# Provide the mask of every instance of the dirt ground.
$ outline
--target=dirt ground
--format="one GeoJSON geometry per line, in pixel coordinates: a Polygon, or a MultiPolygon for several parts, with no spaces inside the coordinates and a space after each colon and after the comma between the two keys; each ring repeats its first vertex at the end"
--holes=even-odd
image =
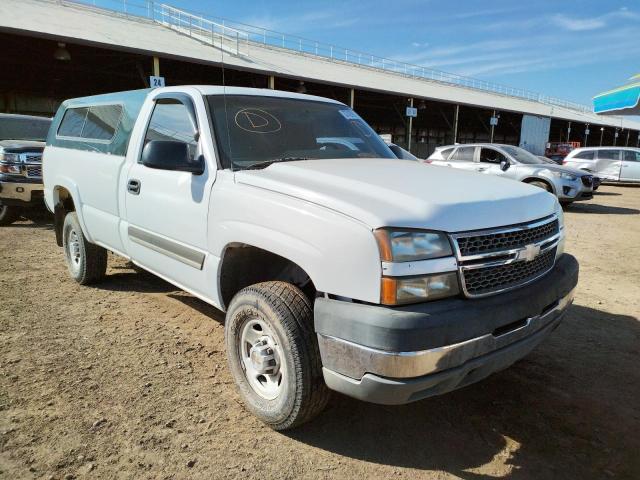
{"type": "Polygon", "coordinates": [[[326,478],[554,478],[640,478],[640,189],[632,186],[603,186],[594,200],[566,208],[567,250],[577,256],[582,266],[576,301],[559,329],[532,354],[509,369],[459,391],[406,406],[389,407],[366,404],[335,394],[323,416],[293,432],[279,433],[270,430],[246,412],[239,401],[225,362],[222,313],[146,272],[137,271],[121,259],[110,255],[107,281],[95,287],[80,287],[68,277],[61,249],[56,246],[49,216],[43,215],[0,229],[0,478],[241,478],[245,479],[326,478]]]}

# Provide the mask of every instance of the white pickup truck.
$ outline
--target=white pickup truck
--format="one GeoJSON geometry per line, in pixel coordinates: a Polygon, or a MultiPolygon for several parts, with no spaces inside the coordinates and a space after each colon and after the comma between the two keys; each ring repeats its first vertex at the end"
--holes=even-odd
{"type": "Polygon", "coordinates": [[[55,116],[44,153],[45,201],[54,212],[56,239],[63,248],[71,276],[82,285],[100,281],[106,273],[107,251],[114,252],[226,312],[225,337],[230,368],[247,408],[274,429],[293,428],[318,414],[326,404],[330,390],[381,404],[402,404],[460,388],[504,368],[526,355],[557,326],[572,299],[578,276],[577,260],[564,252],[563,213],[555,197],[541,189],[510,181],[397,159],[375,132],[351,108],[330,99],[269,90],[207,86],[185,86],[102,95],[65,101],[55,116]]]}

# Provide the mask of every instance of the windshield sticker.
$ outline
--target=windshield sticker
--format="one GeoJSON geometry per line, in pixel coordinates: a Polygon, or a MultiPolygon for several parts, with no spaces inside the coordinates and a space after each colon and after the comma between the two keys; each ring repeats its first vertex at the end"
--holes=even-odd
{"type": "Polygon", "coordinates": [[[359,120],[360,118],[357,113],[350,109],[346,110],[339,110],[340,113],[345,119],[350,120],[359,120]]]}
{"type": "Polygon", "coordinates": [[[263,110],[254,108],[245,108],[238,111],[235,116],[235,124],[240,128],[248,132],[264,134],[279,132],[282,128],[282,124],[275,116],[263,110]]]}

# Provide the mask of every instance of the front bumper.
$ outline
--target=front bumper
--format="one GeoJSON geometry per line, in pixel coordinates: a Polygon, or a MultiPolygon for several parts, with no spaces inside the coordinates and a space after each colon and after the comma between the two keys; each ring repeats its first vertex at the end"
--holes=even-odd
{"type": "Polygon", "coordinates": [[[25,181],[9,180],[11,181],[0,180],[0,202],[7,205],[25,205],[25,206],[42,202],[44,197],[44,187],[42,183],[33,183],[33,181],[25,181]]]}
{"type": "Polygon", "coordinates": [[[590,186],[585,186],[582,182],[581,178],[574,181],[564,180],[560,180],[556,186],[557,196],[560,202],[568,202],[589,200],[593,198],[593,188],[590,186]]]}
{"type": "Polygon", "coordinates": [[[559,258],[554,269],[538,281],[512,292],[474,300],[453,299],[396,308],[391,308],[343,302],[327,299],[316,299],[315,320],[323,366],[324,379],[329,388],[366,401],[385,404],[402,404],[450,391],[472,383],[508,366],[527,354],[558,325],[567,307],[571,304],[578,275],[577,260],[566,254],[559,258]]]}

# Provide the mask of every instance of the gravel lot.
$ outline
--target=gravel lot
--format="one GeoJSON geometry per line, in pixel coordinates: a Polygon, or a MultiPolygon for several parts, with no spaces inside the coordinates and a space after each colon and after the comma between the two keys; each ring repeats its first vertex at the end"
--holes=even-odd
{"type": "Polygon", "coordinates": [[[96,287],[79,287],[69,278],[47,214],[0,229],[0,478],[348,478],[478,478],[510,476],[514,478],[640,478],[640,189],[632,186],[603,186],[592,201],[567,208],[568,250],[581,261],[581,277],[575,304],[553,336],[524,360],[478,384],[450,394],[401,407],[386,407],[361,403],[335,394],[323,416],[293,432],[275,433],[244,411],[228,372],[223,344],[223,313],[112,255],[106,282],[96,287]]]}

